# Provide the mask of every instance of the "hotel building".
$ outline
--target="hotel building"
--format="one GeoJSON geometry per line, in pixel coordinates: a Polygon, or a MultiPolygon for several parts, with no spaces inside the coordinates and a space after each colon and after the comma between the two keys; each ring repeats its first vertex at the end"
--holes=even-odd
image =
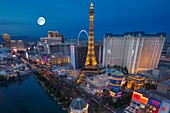
{"type": "Polygon", "coordinates": [[[50,60],[51,64],[55,65],[66,64],[70,63],[70,57],[68,56],[64,56],[63,54],[60,54],[56,55],[52,55],[50,58],[50,60]]]}
{"type": "MultiPolygon", "coordinates": [[[[87,53],[88,45],[80,45],[72,43],[65,43],[49,42],[48,41],[46,42],[38,41],[37,44],[38,55],[40,56],[44,54],[56,54],[61,53],[66,56],[70,56],[70,62],[73,66],[73,67],[77,69],[82,68],[85,66],[86,57],[87,53]]],[[[95,49],[96,59],[99,65],[102,63],[103,45],[101,44],[95,44],[95,49]]]]}
{"type": "Polygon", "coordinates": [[[69,57],[70,60],[69,61],[72,65],[74,68],[75,70],[75,45],[70,43],[60,43],[54,42],[56,43],[52,42],[39,42],[41,41],[37,42],[37,45],[38,55],[41,56],[44,54],[60,54],[60,53],[64,55],[65,56],[69,57]]]}
{"type": "Polygon", "coordinates": [[[63,35],[58,33],[58,31],[48,31],[48,37],[42,37],[40,38],[42,42],[53,42],[60,43],[64,43],[64,36],[63,35]]]}
{"type": "Polygon", "coordinates": [[[133,73],[132,74],[139,72],[150,70],[158,67],[159,60],[164,43],[166,35],[165,33],[150,34],[146,34],[143,32],[128,32],[130,33],[120,34],[122,35],[105,34],[104,38],[103,47],[103,61],[102,65],[105,66],[109,65],[111,66],[115,65],[126,66],[128,69],[129,73],[133,73]]]}
{"type": "Polygon", "coordinates": [[[10,42],[10,46],[13,51],[13,49],[25,51],[26,50],[25,45],[23,40],[11,40],[10,42]]]}

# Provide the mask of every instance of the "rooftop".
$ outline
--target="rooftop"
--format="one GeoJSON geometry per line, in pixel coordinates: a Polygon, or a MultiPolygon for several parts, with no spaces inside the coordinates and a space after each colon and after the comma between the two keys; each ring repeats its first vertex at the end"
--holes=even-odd
{"type": "Polygon", "coordinates": [[[70,108],[76,110],[82,110],[87,108],[88,106],[87,102],[83,99],[81,98],[77,98],[73,100],[70,105],[70,108]]]}
{"type": "Polygon", "coordinates": [[[130,35],[136,37],[141,36],[142,37],[146,37],[144,36],[149,37],[154,37],[152,36],[161,37],[166,37],[166,33],[162,32],[158,33],[144,34],[146,33],[142,31],[138,31],[136,32],[126,32],[123,34],[118,34],[106,33],[104,37],[106,38],[115,37],[122,37],[128,35],[130,35]]]}
{"type": "Polygon", "coordinates": [[[155,90],[150,90],[149,93],[149,97],[151,97],[155,98],[159,100],[165,100],[170,102],[170,97],[165,95],[165,94],[162,93],[155,90]]]}
{"type": "Polygon", "coordinates": [[[166,85],[170,85],[170,79],[168,80],[164,80],[166,81],[161,82],[161,84],[166,85]]]}

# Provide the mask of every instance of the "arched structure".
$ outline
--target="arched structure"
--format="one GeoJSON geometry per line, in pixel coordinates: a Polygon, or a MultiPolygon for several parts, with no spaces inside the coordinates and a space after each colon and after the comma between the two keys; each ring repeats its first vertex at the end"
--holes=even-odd
{"type": "Polygon", "coordinates": [[[74,99],[71,103],[69,107],[71,111],[70,113],[88,113],[88,109],[89,105],[84,99],[80,98],[75,98],[77,99],[74,99]]]}
{"type": "Polygon", "coordinates": [[[82,32],[86,33],[88,39],[88,35],[89,36],[86,30],[81,30],[78,35],[78,41],[77,42],[79,46],[79,39],[82,32]]]}

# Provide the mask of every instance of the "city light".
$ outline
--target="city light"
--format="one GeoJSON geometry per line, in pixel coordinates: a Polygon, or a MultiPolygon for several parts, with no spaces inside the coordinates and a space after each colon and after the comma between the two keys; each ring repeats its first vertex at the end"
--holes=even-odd
{"type": "Polygon", "coordinates": [[[170,113],[170,41],[169,17],[170,8],[168,7],[170,1],[158,0],[154,1],[143,0],[139,2],[135,1],[117,1],[113,0],[107,1],[94,0],[94,4],[88,1],[74,1],[70,0],[66,1],[41,1],[31,0],[25,1],[21,0],[13,1],[1,0],[0,10],[2,14],[0,18],[0,31],[1,35],[0,50],[0,113],[24,112],[35,113],[49,112],[70,113],[170,113]]]}

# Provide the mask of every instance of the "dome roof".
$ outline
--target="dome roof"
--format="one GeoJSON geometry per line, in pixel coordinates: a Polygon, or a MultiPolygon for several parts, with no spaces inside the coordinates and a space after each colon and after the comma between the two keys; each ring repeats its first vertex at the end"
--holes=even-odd
{"type": "Polygon", "coordinates": [[[73,100],[70,105],[70,108],[76,110],[82,110],[88,106],[88,103],[83,99],[81,98],[77,98],[73,100]]]}

